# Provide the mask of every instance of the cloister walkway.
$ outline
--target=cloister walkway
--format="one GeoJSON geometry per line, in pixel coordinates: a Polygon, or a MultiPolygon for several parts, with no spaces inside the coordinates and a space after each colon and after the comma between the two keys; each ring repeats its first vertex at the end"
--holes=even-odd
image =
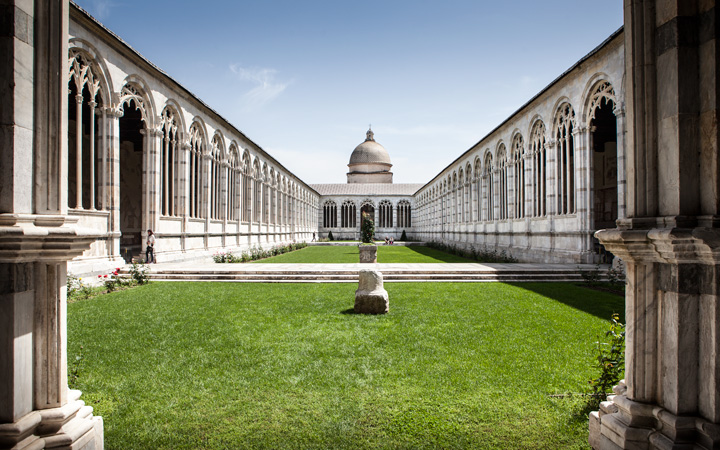
{"type": "Polygon", "coordinates": [[[375,269],[381,271],[385,282],[489,282],[493,281],[508,282],[527,282],[531,281],[556,282],[583,282],[583,273],[599,272],[604,280],[610,266],[606,265],[599,266],[586,264],[496,263],[423,263],[330,264],[268,263],[261,264],[247,263],[234,263],[218,264],[208,258],[201,260],[152,264],[150,273],[151,279],[165,281],[288,282],[358,282],[358,274],[361,269],[375,269]]]}

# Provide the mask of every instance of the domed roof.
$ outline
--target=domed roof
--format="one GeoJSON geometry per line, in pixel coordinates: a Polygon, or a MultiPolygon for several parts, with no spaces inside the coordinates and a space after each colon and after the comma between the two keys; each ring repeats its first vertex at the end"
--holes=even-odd
{"type": "Polygon", "coordinates": [[[354,149],[351,155],[349,165],[357,164],[378,163],[391,165],[389,154],[385,148],[374,140],[374,134],[372,130],[368,130],[366,140],[354,149]]]}

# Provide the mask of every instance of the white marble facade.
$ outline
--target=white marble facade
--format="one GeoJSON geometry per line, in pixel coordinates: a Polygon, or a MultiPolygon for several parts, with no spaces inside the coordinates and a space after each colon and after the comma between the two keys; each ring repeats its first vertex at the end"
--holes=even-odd
{"type": "Polygon", "coordinates": [[[612,257],[604,253],[592,234],[599,229],[610,227],[625,214],[625,179],[623,86],[624,60],[623,32],[621,29],[538,94],[420,189],[415,195],[413,235],[424,241],[441,241],[459,246],[503,250],[521,260],[544,262],[595,262],[612,257]]]}
{"type": "Polygon", "coordinates": [[[426,184],[393,184],[389,153],[375,140],[372,130],[350,156],[347,184],[306,184],[249,138],[77,7],[71,7],[69,32],[68,165],[68,213],[103,236],[69,266],[74,273],[99,272],[141,253],[148,228],[155,231],[159,261],[196,258],[221,249],[239,249],[326,237],[331,231],[336,239],[358,239],[363,207],[375,218],[376,238],[400,237],[404,230],[412,240],[439,241],[458,246],[502,250],[521,260],[552,262],[596,262],[610,258],[592,235],[625,215],[625,190],[623,78],[623,31],[619,30],[426,184]]]}
{"type": "Polygon", "coordinates": [[[243,249],[258,245],[266,247],[294,241],[309,241],[317,227],[318,194],[260,147],[182,86],[149,62],[80,9],[71,4],[69,32],[68,183],[68,214],[77,218],[83,226],[96,230],[100,236],[85,253],[70,263],[69,270],[76,273],[99,272],[142,253],[148,228],[156,234],[157,257],[161,261],[189,259],[209,254],[220,249],[243,249]]]}

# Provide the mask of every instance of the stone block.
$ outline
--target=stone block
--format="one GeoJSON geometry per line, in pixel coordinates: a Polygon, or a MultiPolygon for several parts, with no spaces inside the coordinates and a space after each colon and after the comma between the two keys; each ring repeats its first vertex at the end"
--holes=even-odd
{"type": "Polygon", "coordinates": [[[377,263],[377,245],[361,245],[359,248],[359,257],[360,263],[377,263]]]}
{"type": "Polygon", "coordinates": [[[355,301],[354,310],[356,313],[369,314],[386,314],[389,310],[389,299],[387,291],[383,287],[383,280],[381,272],[374,270],[361,270],[359,274],[359,286],[355,294],[355,301]]]}

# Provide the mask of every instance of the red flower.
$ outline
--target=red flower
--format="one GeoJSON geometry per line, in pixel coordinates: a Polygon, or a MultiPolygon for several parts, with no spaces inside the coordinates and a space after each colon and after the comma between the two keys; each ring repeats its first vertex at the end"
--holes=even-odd
{"type": "Polygon", "coordinates": [[[104,278],[107,278],[108,275],[104,275],[104,278]]]}
{"type": "Polygon", "coordinates": [[[102,278],[102,275],[98,275],[98,278],[102,278]]]}

